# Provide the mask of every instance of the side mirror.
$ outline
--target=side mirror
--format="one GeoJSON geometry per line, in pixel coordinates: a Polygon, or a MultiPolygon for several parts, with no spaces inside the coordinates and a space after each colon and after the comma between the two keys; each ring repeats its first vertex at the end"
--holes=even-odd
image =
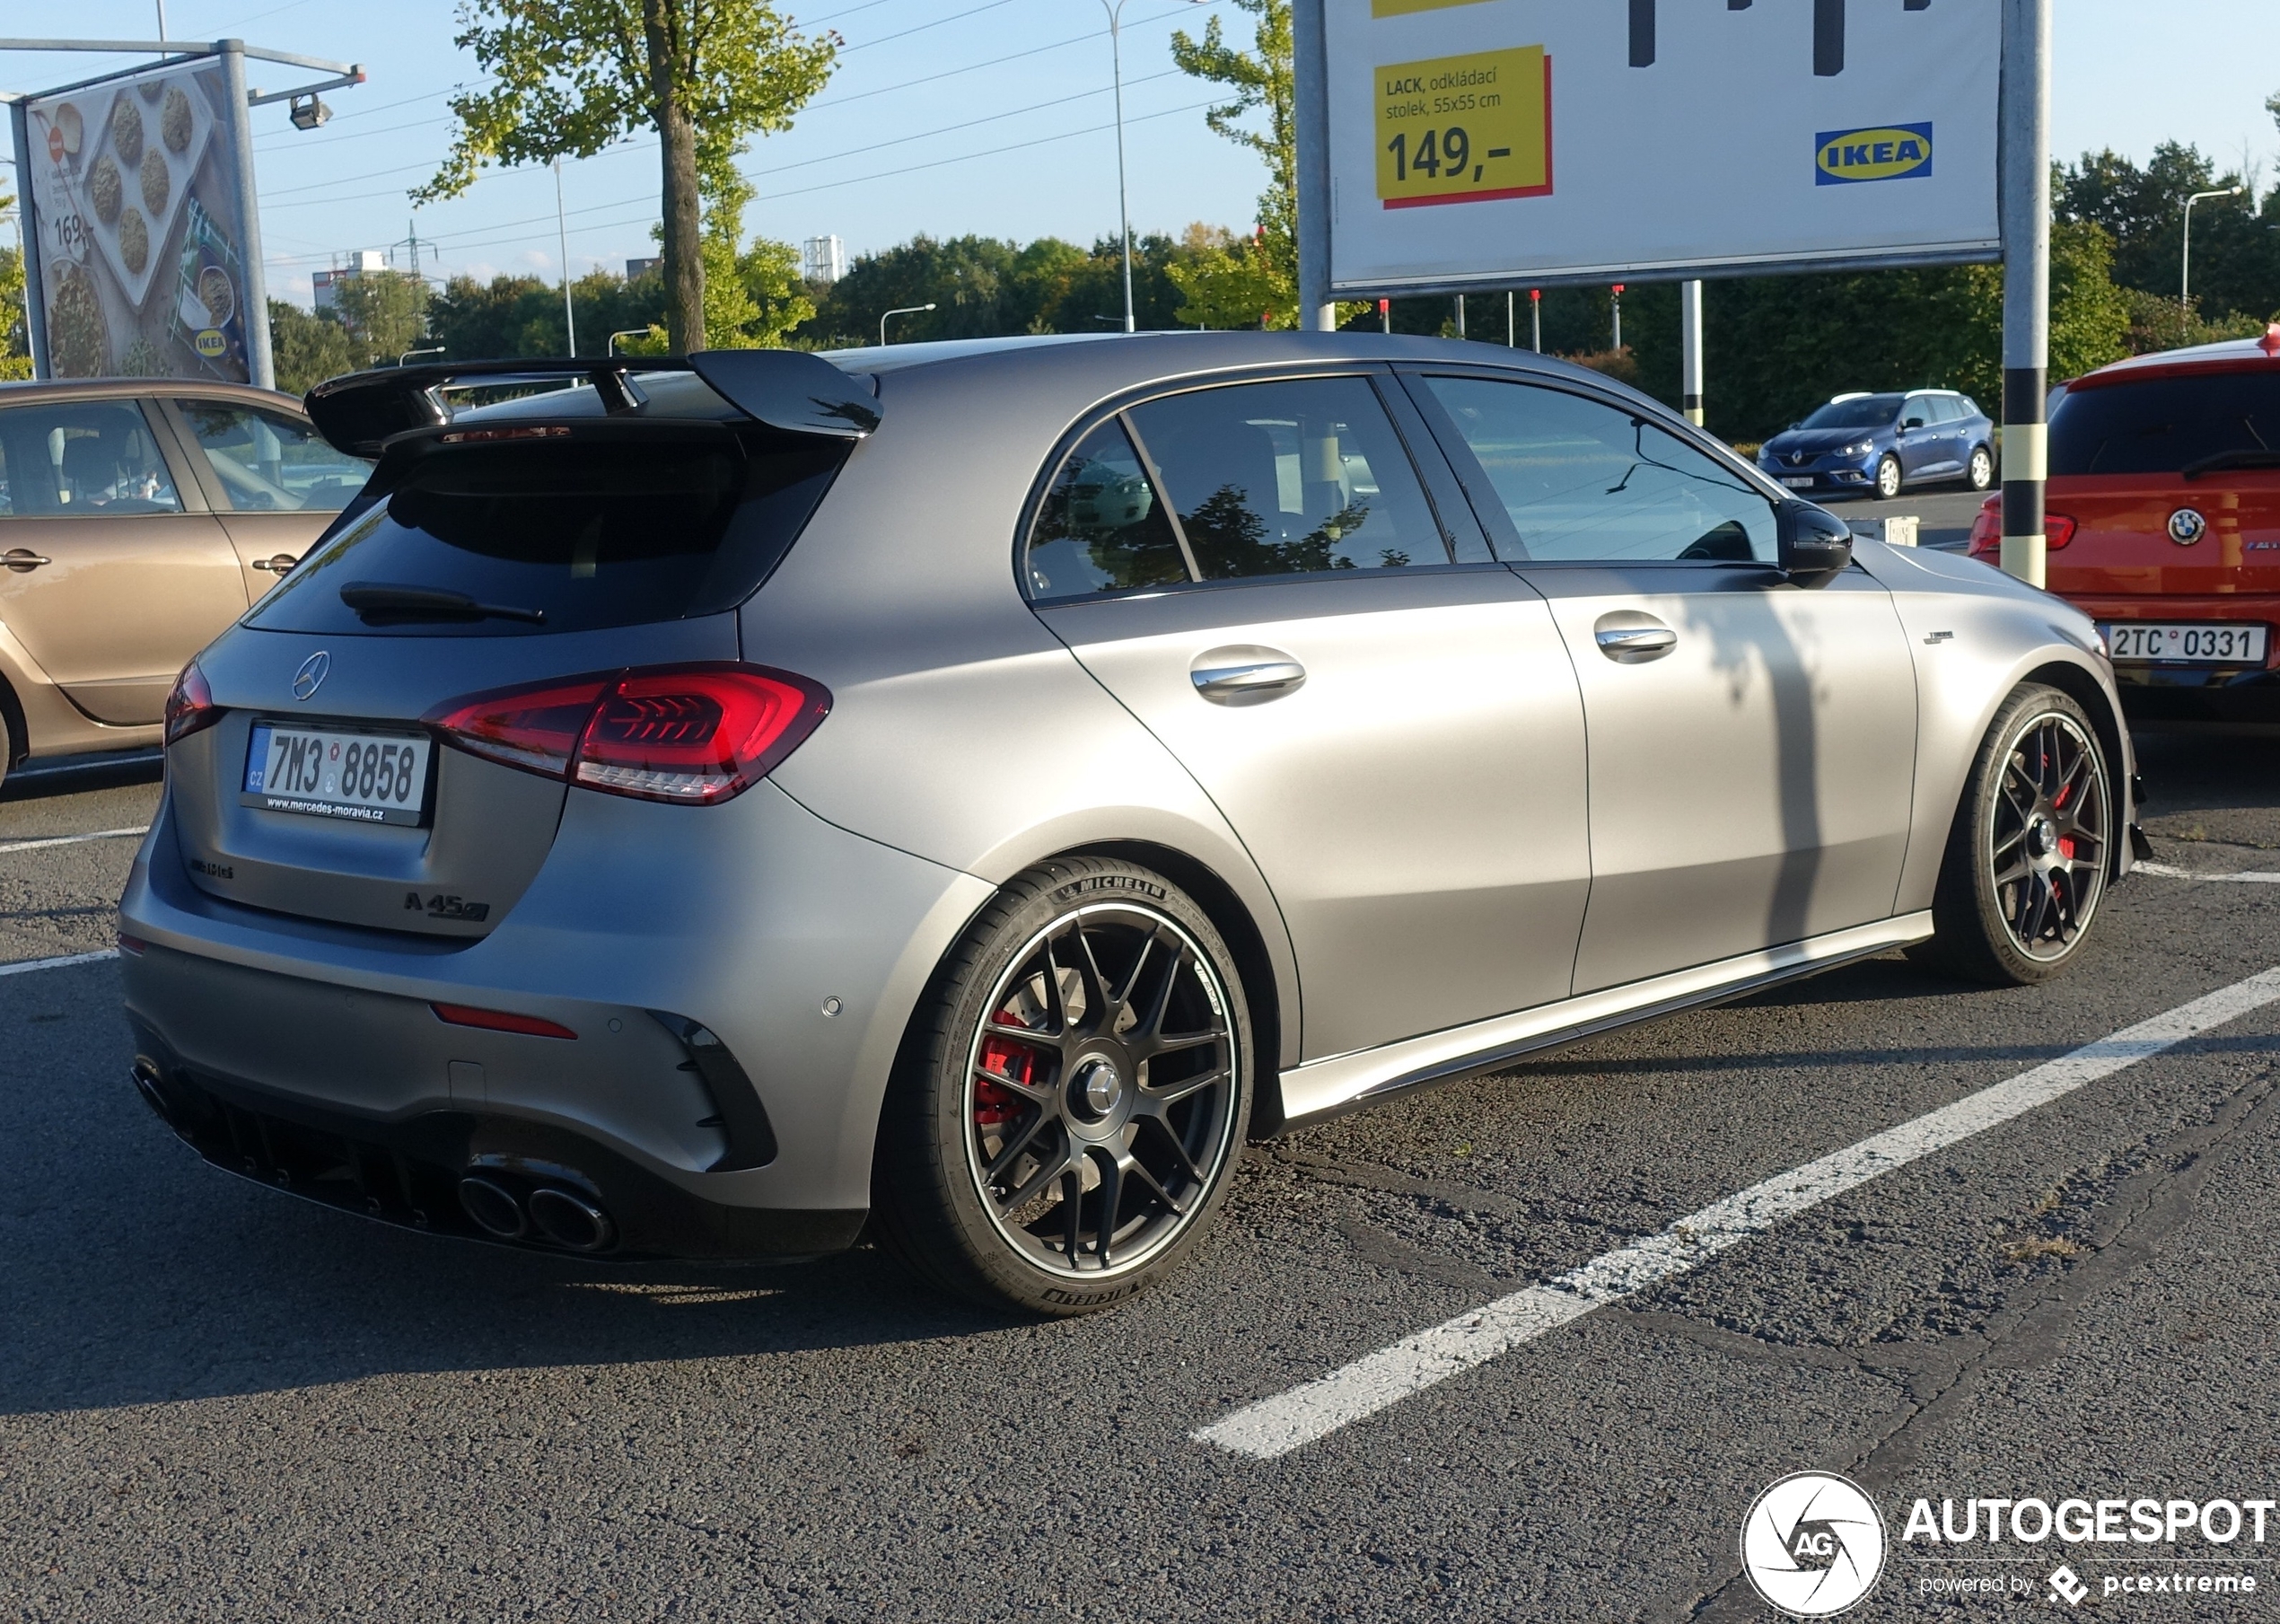
{"type": "Polygon", "coordinates": [[[1776,511],[1778,566],[1793,583],[1805,589],[1821,586],[1850,565],[1853,552],[1853,534],[1845,522],[1820,506],[1799,499],[1783,503],[1776,511]]]}
{"type": "Polygon", "coordinates": [[[1903,429],[1919,429],[1926,426],[1926,420],[1920,417],[1912,417],[1904,419],[1902,426],[1903,429]]]}

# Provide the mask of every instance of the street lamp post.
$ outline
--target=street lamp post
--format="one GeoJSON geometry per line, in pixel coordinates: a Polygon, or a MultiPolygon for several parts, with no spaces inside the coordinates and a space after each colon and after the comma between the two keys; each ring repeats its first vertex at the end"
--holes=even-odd
{"type": "Polygon", "coordinates": [[[2180,264],[2180,325],[2189,320],[2189,259],[2191,211],[2197,202],[2241,194],[2243,188],[2237,186],[2194,193],[2185,200],[2183,214],[2183,239],[2180,264]]]}
{"type": "Polygon", "coordinates": [[[887,324],[889,318],[896,315],[930,312],[937,308],[936,302],[930,302],[924,304],[891,309],[882,313],[880,321],[880,343],[882,347],[887,344],[887,324]]]}
{"type": "Polygon", "coordinates": [[[616,355],[615,345],[620,338],[645,337],[650,329],[645,328],[637,329],[620,329],[607,335],[605,356],[613,358],[616,355]]]}
{"type": "Polygon", "coordinates": [[[574,312],[568,274],[566,242],[566,219],[564,212],[561,157],[557,156],[553,161],[557,193],[558,243],[562,265],[562,282],[567,342],[566,354],[574,358],[576,355],[574,312]]]}
{"type": "MultiPolygon", "coordinates": [[[[1122,249],[1123,330],[1128,333],[1136,331],[1132,268],[1132,237],[1129,220],[1123,111],[1121,100],[1120,14],[1124,0],[1101,0],[1107,16],[1111,44],[1119,199],[1119,218],[1122,249]]],[[[1209,4],[1211,0],[1189,0],[1189,4],[1209,4]]]]}

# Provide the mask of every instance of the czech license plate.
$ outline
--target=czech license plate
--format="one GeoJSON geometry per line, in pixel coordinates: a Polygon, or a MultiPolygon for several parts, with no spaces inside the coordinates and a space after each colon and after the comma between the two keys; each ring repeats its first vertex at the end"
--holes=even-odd
{"type": "Polygon", "coordinates": [[[2205,664],[2261,666],[2266,662],[2267,628],[2262,625],[2223,624],[2131,623],[2108,623],[2100,627],[2112,660],[2118,662],[2153,662],[2205,664]]]}
{"type": "Polygon", "coordinates": [[[269,810],[370,823],[419,826],[425,821],[432,741],[425,735],[383,734],[257,722],[251,731],[241,803],[269,810]]]}
{"type": "Polygon", "coordinates": [[[1810,476],[1782,476],[1780,481],[1784,486],[1793,488],[1811,488],[1816,481],[1810,476]]]}

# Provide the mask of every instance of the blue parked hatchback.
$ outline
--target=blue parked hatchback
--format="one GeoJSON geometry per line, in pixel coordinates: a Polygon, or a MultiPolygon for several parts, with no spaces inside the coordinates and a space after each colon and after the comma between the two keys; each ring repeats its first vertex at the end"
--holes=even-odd
{"type": "Polygon", "coordinates": [[[1759,453],[1759,467],[1785,487],[1819,495],[1851,493],[1892,498],[1911,484],[1960,478],[1974,491],[1989,489],[1995,477],[1994,425],[1973,400],[1953,391],[1919,390],[1901,392],[1840,394],[1789,429],[1767,440],[1759,453]]]}

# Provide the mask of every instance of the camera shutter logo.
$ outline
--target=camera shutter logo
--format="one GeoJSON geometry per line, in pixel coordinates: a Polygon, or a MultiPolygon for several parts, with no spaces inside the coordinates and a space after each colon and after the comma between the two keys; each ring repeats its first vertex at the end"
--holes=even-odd
{"type": "Polygon", "coordinates": [[[1776,1609],[1793,1618],[1816,1619],[1841,1614],[1869,1593],[1881,1573],[1886,1555],[1886,1531],[1875,1505],[1858,1486],[1839,1475],[1801,1471],[1781,1479],[1762,1492],[1749,1508],[1741,1530],[1741,1550],[1743,1569],[1758,1595],[1776,1609]]]}
{"type": "Polygon", "coordinates": [[[2188,546],[2197,542],[2205,531],[2206,522],[2205,516],[2198,510],[2189,507],[2179,507],[2170,515],[2167,523],[2167,531],[2170,539],[2179,545],[2188,546]]]}
{"type": "Polygon", "coordinates": [[[297,700],[306,701],[311,698],[324,680],[329,672],[330,661],[329,652],[320,650],[308,656],[297,670],[292,680],[291,690],[297,700]]]}

